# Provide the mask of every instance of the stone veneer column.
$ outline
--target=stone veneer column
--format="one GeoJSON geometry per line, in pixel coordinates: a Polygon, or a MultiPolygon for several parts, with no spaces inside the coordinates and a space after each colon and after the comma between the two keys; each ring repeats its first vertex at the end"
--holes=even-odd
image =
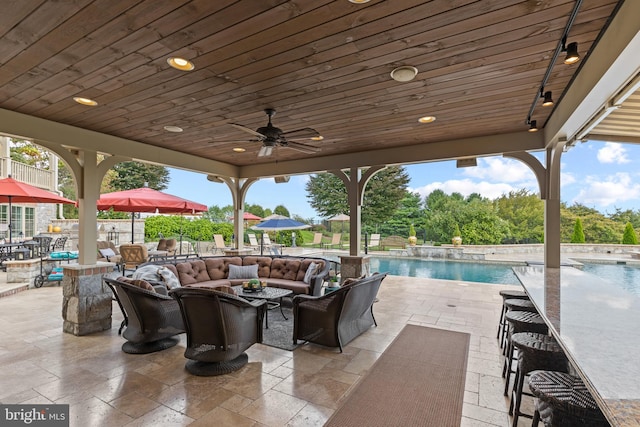
{"type": "Polygon", "coordinates": [[[350,278],[357,278],[363,275],[370,275],[370,265],[368,256],[340,256],[341,263],[340,268],[341,284],[345,279],[350,278]]]}
{"type": "Polygon", "coordinates": [[[109,287],[103,282],[103,276],[113,271],[113,264],[103,265],[87,265],[72,264],[63,266],[64,276],[62,281],[63,291],[63,304],[62,308],[63,324],[63,331],[78,336],[85,335],[110,329],[112,324],[112,293],[109,287]]]}

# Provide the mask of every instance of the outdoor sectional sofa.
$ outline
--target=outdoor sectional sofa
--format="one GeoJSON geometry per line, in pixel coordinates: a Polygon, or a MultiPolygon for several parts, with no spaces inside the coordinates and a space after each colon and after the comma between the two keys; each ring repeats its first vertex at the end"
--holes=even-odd
{"type": "MultiPolygon", "coordinates": [[[[139,266],[139,270],[151,265],[167,267],[177,278],[182,286],[193,286],[225,289],[230,286],[238,285],[247,280],[254,277],[267,282],[267,286],[292,290],[294,294],[313,295],[317,296],[321,295],[322,285],[329,272],[329,262],[321,258],[269,256],[248,256],[206,257],[183,260],[173,263],[165,261],[156,261],[139,266]],[[308,269],[313,263],[317,267],[307,275],[308,269]]],[[[169,282],[168,287],[174,287],[169,282]]]]}

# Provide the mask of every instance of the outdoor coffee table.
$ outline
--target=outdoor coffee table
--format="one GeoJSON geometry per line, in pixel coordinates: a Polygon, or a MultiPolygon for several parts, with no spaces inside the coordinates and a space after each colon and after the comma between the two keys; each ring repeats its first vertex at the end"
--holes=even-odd
{"type": "MultiPolygon", "coordinates": [[[[232,286],[237,295],[246,299],[260,299],[267,300],[268,308],[270,310],[279,307],[282,315],[285,320],[288,320],[283,311],[281,302],[283,297],[289,296],[293,294],[291,290],[272,287],[266,287],[257,292],[245,291],[241,285],[232,286]]],[[[268,328],[268,316],[265,315],[265,328],[268,328]]]]}

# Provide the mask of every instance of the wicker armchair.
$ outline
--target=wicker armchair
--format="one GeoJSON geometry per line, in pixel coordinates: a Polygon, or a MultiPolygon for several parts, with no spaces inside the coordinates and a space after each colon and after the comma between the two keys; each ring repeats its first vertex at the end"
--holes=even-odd
{"type": "Polygon", "coordinates": [[[159,251],[166,251],[168,256],[172,256],[175,255],[177,246],[177,240],[175,239],[167,239],[161,238],[158,243],[156,250],[159,251]]]}
{"type": "Polygon", "coordinates": [[[191,374],[202,376],[220,375],[232,372],[244,366],[249,360],[245,351],[255,343],[262,343],[262,324],[266,306],[266,300],[249,301],[231,294],[220,292],[210,289],[190,287],[181,287],[170,290],[169,294],[177,300],[181,310],[187,334],[187,346],[184,354],[187,360],[185,367],[191,374]]]}
{"type": "Polygon", "coordinates": [[[125,318],[119,332],[124,328],[122,335],[128,341],[122,345],[122,349],[125,353],[136,354],[146,354],[166,349],[176,345],[180,341],[174,336],[186,332],[178,304],[174,299],[165,294],[142,288],[136,285],[109,278],[104,278],[105,282],[112,290],[125,318]]]}
{"type": "Polygon", "coordinates": [[[344,285],[339,289],[322,296],[296,295],[293,299],[294,329],[293,334],[293,341],[302,340],[331,347],[339,347],[341,352],[344,346],[372,326],[377,324],[374,317],[372,308],[382,280],[386,277],[386,273],[376,273],[369,277],[357,280],[351,283],[344,285]]]}

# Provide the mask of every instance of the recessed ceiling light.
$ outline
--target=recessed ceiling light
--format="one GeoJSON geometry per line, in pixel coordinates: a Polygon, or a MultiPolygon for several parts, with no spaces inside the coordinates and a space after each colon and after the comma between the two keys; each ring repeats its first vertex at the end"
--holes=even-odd
{"type": "Polygon", "coordinates": [[[437,117],[433,116],[425,116],[420,118],[417,120],[421,123],[431,123],[435,121],[437,117]]]}
{"type": "Polygon", "coordinates": [[[183,130],[181,127],[169,125],[168,126],[164,126],[164,130],[169,132],[180,133],[178,132],[183,132],[183,130]]]}
{"type": "Polygon", "coordinates": [[[241,153],[246,151],[246,149],[241,147],[234,147],[233,150],[235,152],[241,153]]]}
{"type": "Polygon", "coordinates": [[[194,64],[190,61],[186,59],[178,57],[171,57],[167,59],[168,64],[172,67],[179,70],[184,71],[190,71],[194,69],[195,68],[194,64]]]}
{"type": "Polygon", "coordinates": [[[320,141],[324,139],[324,137],[320,135],[318,136],[312,137],[311,140],[318,141],[320,141]]]}
{"type": "Polygon", "coordinates": [[[371,0],[349,0],[349,2],[356,4],[363,4],[368,2],[371,0]]]}
{"type": "Polygon", "coordinates": [[[418,72],[417,68],[410,66],[400,66],[402,67],[395,68],[390,74],[393,79],[399,82],[406,82],[410,81],[414,79],[418,72]]]}
{"type": "Polygon", "coordinates": [[[97,106],[98,104],[97,102],[91,99],[82,97],[73,97],[73,100],[78,103],[83,105],[90,106],[97,106]]]}

